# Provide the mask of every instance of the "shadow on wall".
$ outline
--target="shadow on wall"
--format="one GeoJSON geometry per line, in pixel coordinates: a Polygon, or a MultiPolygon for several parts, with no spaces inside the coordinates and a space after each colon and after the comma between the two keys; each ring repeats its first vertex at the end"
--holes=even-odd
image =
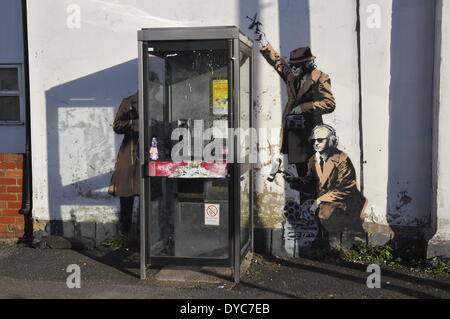
{"type": "MultiPolygon", "coordinates": [[[[300,47],[311,46],[311,29],[309,0],[299,0],[295,1],[279,1],[279,12],[278,16],[279,22],[280,55],[288,62],[289,56],[291,51],[300,47]],[[298,14],[291,14],[295,12],[298,14]]],[[[278,245],[283,245],[282,251],[284,250],[290,256],[296,257],[304,244],[305,236],[313,235],[318,236],[318,229],[310,231],[309,227],[315,228],[317,225],[306,226],[306,229],[296,226],[296,222],[292,223],[285,216],[285,211],[281,212],[284,218],[282,229],[273,231],[273,243],[278,243],[278,245]]],[[[299,193],[295,190],[291,190],[289,184],[285,183],[285,201],[286,207],[293,203],[300,203],[299,193]]],[[[288,99],[285,83],[280,79],[282,94],[280,112],[283,112],[288,99]]],[[[284,163],[288,164],[288,158],[286,154],[284,157],[284,163]]],[[[313,55],[315,48],[311,48],[313,55]]],[[[289,171],[296,171],[294,167],[289,171]]],[[[318,66],[320,70],[320,63],[318,66]]]]}
{"type": "MultiPolygon", "coordinates": [[[[273,44],[275,48],[280,50],[280,54],[287,62],[291,50],[304,46],[310,46],[311,41],[310,30],[310,9],[308,0],[284,1],[279,1],[275,3],[263,3],[259,0],[251,0],[249,1],[240,1],[241,29],[253,38],[253,30],[248,30],[249,21],[245,17],[251,17],[257,12],[262,24],[261,30],[266,33],[268,41],[273,44]],[[279,49],[276,44],[276,39],[270,37],[268,16],[264,10],[273,10],[273,6],[277,6],[279,27],[279,49]]],[[[255,251],[280,253],[285,252],[291,256],[296,255],[296,238],[287,236],[283,241],[283,229],[261,228],[264,222],[261,218],[262,214],[274,220],[279,220],[279,216],[283,216],[283,208],[281,207],[279,212],[268,209],[278,205],[266,205],[266,203],[277,202],[278,198],[271,200],[269,194],[259,194],[254,191],[255,227],[254,233],[255,251]]],[[[261,92],[260,75],[260,68],[272,68],[262,57],[259,52],[260,45],[255,42],[255,57],[254,92],[261,92]]],[[[273,106],[273,112],[282,113],[288,99],[284,82],[280,77],[281,103],[273,106]]],[[[285,194],[284,203],[290,202],[299,202],[299,196],[297,191],[290,190],[289,185],[284,182],[285,194]]],[[[255,94],[254,115],[255,128],[260,123],[259,114],[266,115],[255,111],[261,108],[259,96],[255,94]]],[[[261,175],[259,179],[254,179],[255,187],[265,189],[265,187],[258,187],[258,183],[267,183],[266,176],[261,175]]],[[[275,158],[282,154],[272,152],[271,157],[275,158]]],[[[269,123],[274,127],[279,127],[282,123],[269,123]]],[[[287,163],[286,155],[283,163],[287,163]]],[[[300,232],[296,233],[301,236],[300,232]]]]}
{"type": "Polygon", "coordinates": [[[423,227],[430,227],[430,217],[432,194],[432,141],[434,41],[435,1],[421,0],[395,0],[392,7],[391,54],[390,111],[389,136],[389,175],[387,194],[387,220],[394,234],[393,242],[395,246],[409,245],[416,240],[420,242],[424,240],[423,227]]]}
{"type": "Polygon", "coordinates": [[[81,236],[96,238],[98,242],[116,233],[116,227],[118,200],[106,193],[122,137],[114,133],[112,126],[115,114],[122,99],[135,93],[137,89],[137,58],[129,61],[52,88],[46,92],[46,105],[48,168],[49,209],[51,222],[50,234],[69,236],[81,236]]]}

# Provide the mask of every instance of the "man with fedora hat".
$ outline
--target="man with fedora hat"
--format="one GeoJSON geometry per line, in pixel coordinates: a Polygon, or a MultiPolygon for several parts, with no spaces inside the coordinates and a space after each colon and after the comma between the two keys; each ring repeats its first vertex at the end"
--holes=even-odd
{"type": "Polygon", "coordinates": [[[265,38],[264,33],[261,34],[257,40],[262,46],[260,51],[269,64],[274,68],[284,81],[286,85],[288,100],[283,113],[280,139],[281,153],[287,154],[289,163],[296,165],[299,176],[304,176],[307,171],[307,164],[308,160],[314,153],[314,149],[308,141],[310,135],[313,128],[318,125],[323,123],[321,115],[333,112],[336,105],[332,91],[330,78],[327,74],[317,69],[314,62],[316,58],[312,53],[310,47],[301,47],[290,52],[290,58],[287,63],[265,38]]]}
{"type": "MultiPolygon", "coordinates": [[[[139,120],[138,91],[136,93],[123,99],[116,114],[112,127],[115,133],[124,136],[119,150],[117,156],[115,167],[113,172],[108,190],[109,194],[120,198],[120,213],[119,218],[120,234],[126,237],[130,235],[132,228],[132,220],[133,208],[136,196],[140,196],[140,176],[139,172],[140,168],[139,151],[139,120]]],[[[156,98],[156,94],[159,92],[161,83],[158,76],[155,72],[149,72],[148,100],[152,103],[152,110],[158,111],[162,111],[162,105],[156,98]]],[[[152,114],[152,118],[159,118],[161,114],[152,114]]]]}

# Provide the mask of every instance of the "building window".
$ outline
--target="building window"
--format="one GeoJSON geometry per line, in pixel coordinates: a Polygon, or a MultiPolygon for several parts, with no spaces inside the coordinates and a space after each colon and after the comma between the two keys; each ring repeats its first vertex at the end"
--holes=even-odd
{"type": "Polygon", "coordinates": [[[21,69],[21,65],[0,65],[0,125],[5,124],[23,124],[23,90],[21,69]]]}

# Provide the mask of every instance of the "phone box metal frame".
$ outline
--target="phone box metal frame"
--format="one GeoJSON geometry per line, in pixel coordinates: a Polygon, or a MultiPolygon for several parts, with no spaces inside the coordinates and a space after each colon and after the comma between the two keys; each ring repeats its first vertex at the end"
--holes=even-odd
{"type": "MultiPolygon", "coordinates": [[[[202,233],[198,229],[204,229],[203,220],[198,215],[206,201],[201,192],[196,199],[183,201],[181,192],[174,197],[166,196],[164,192],[168,184],[177,186],[177,178],[165,176],[150,176],[149,168],[152,164],[149,155],[152,137],[152,123],[150,119],[153,106],[148,97],[148,90],[150,66],[149,57],[156,47],[196,52],[196,48],[207,49],[209,45],[224,48],[221,52],[227,52],[225,65],[228,84],[228,111],[225,115],[229,128],[240,127],[241,111],[249,116],[244,125],[252,128],[253,84],[253,41],[245,35],[235,26],[212,27],[149,28],[138,31],[139,69],[139,156],[141,168],[140,223],[140,259],[141,278],[145,280],[147,267],[196,266],[231,267],[234,281],[239,282],[241,264],[246,255],[253,252],[253,166],[250,162],[238,163],[237,158],[239,144],[233,134],[234,160],[226,163],[227,173],[221,180],[228,185],[226,199],[220,198],[213,202],[218,203],[223,211],[220,221],[222,228],[221,232],[202,233]],[[173,239],[177,244],[170,255],[153,254],[154,247],[161,243],[156,240],[162,220],[156,220],[154,209],[159,209],[159,218],[165,218],[160,212],[169,205],[177,205],[171,212],[175,217],[173,236],[179,236],[173,239]],[[198,246],[199,251],[218,241],[219,236],[224,248],[223,255],[212,256],[191,256],[198,246]],[[159,179],[162,185],[167,185],[158,204],[152,204],[151,183],[159,179]],[[245,104],[241,100],[241,74],[245,71],[250,74],[244,74],[247,86],[245,104]],[[241,225],[241,207],[247,210],[248,218],[244,220],[245,225],[241,225]],[[243,71],[240,66],[243,55],[250,65],[243,71]],[[241,189],[244,173],[248,181],[245,191],[241,189]],[[241,227],[246,227],[245,240],[241,240],[241,227]],[[204,237],[205,245],[199,242],[204,237]],[[228,242],[223,243],[223,238],[228,238],[228,242]]],[[[173,107],[171,84],[163,78],[164,96],[163,108],[165,113],[173,107]]],[[[205,191],[206,195],[212,183],[205,183],[205,191]]],[[[210,88],[205,87],[205,94],[211,94],[210,88]]],[[[171,65],[161,68],[167,72],[171,65]]],[[[164,125],[168,125],[168,121],[164,120],[164,125]]]]}

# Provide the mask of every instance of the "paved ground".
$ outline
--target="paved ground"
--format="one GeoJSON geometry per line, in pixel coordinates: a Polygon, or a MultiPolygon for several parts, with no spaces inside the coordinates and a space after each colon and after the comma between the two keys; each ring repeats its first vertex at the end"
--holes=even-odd
{"type": "Polygon", "coordinates": [[[250,298],[254,299],[295,298],[318,298],[322,299],[345,298],[373,299],[418,298],[450,298],[450,275],[436,276],[411,272],[402,268],[382,267],[381,276],[382,284],[381,289],[369,289],[366,285],[367,274],[365,265],[345,263],[341,261],[323,262],[305,259],[267,258],[255,255],[243,277],[240,284],[235,285],[225,276],[219,275],[214,282],[201,283],[188,281],[174,282],[157,280],[160,270],[149,270],[149,280],[139,280],[138,254],[124,249],[114,251],[109,249],[85,251],[47,249],[34,249],[19,245],[10,246],[0,244],[0,298],[131,298],[135,299],[152,298],[214,299],[219,298],[233,299],[250,298]],[[65,281],[69,275],[66,271],[69,264],[78,264],[81,268],[81,289],[68,289],[65,281]]]}

